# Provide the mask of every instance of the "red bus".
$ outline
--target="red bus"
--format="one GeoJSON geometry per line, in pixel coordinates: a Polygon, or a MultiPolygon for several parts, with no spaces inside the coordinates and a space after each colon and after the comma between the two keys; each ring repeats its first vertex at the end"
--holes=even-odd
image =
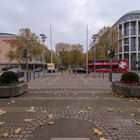
{"type": "Polygon", "coordinates": [[[120,73],[127,72],[128,70],[128,59],[122,59],[124,60],[119,60],[110,62],[106,60],[107,61],[103,60],[103,61],[98,60],[98,61],[94,63],[93,61],[89,61],[88,64],[88,70],[91,72],[95,72],[93,71],[98,72],[109,72],[111,71],[111,67],[110,67],[112,64],[112,72],[122,72],[120,73]]]}

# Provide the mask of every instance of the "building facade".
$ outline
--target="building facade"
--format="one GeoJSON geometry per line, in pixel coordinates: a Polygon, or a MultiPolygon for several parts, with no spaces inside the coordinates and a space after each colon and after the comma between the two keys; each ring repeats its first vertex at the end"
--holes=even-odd
{"type": "Polygon", "coordinates": [[[4,33],[0,33],[0,63],[1,65],[8,64],[9,64],[9,60],[7,56],[10,50],[12,49],[9,43],[7,42],[10,40],[14,39],[15,37],[15,35],[14,34],[4,33]]]}
{"type": "MultiPolygon", "coordinates": [[[[2,69],[2,67],[12,66],[14,67],[18,67],[22,66],[25,67],[26,63],[26,61],[21,61],[19,65],[19,62],[16,60],[9,60],[8,55],[8,54],[10,51],[14,51],[14,50],[8,42],[9,41],[16,38],[16,35],[8,33],[0,33],[0,72],[2,69]]],[[[41,67],[43,64],[45,67],[46,63],[44,60],[45,59],[39,60],[31,59],[33,60],[28,60],[28,63],[29,67],[41,67]]],[[[43,52],[44,54],[47,48],[44,45],[43,47],[45,48],[43,48],[44,50],[43,52]]],[[[44,55],[43,53],[42,55],[44,55]]],[[[43,59],[43,56],[42,57],[43,59]]]]}
{"type": "Polygon", "coordinates": [[[121,59],[128,58],[129,62],[129,70],[140,70],[140,10],[136,10],[138,11],[133,11],[126,14],[121,17],[113,26],[113,28],[117,28],[119,34],[118,37],[118,51],[116,55],[117,55],[118,59],[121,59]]]}

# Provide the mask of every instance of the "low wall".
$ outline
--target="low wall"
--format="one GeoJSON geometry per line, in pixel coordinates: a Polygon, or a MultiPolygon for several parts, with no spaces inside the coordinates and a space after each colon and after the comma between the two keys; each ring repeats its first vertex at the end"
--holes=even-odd
{"type": "Polygon", "coordinates": [[[0,86],[0,97],[13,97],[18,96],[26,92],[27,92],[28,88],[28,84],[26,83],[23,83],[19,84],[15,86],[16,85],[10,86],[0,86]]]}
{"type": "Polygon", "coordinates": [[[133,85],[129,84],[125,84],[116,82],[113,82],[112,85],[112,90],[117,93],[117,94],[126,96],[127,97],[140,97],[140,85],[136,85],[132,84],[133,85]]]}

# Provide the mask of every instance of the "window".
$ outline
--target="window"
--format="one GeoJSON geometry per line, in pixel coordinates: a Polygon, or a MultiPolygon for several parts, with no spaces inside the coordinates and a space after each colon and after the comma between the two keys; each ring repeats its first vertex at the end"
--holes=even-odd
{"type": "Polygon", "coordinates": [[[124,26],[124,34],[125,36],[129,36],[129,23],[125,23],[124,26]]]}
{"type": "Polygon", "coordinates": [[[125,38],[124,41],[124,45],[129,45],[129,38],[125,38]]]}
{"type": "Polygon", "coordinates": [[[131,51],[136,51],[136,38],[134,37],[132,38],[131,39],[131,51]]]}
{"type": "Polygon", "coordinates": [[[131,27],[130,25],[131,29],[131,35],[136,35],[136,22],[131,22],[131,27]]]}

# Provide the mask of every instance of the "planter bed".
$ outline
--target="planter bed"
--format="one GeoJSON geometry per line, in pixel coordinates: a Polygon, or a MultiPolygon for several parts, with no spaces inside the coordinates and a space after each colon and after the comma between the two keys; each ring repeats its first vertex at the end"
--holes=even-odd
{"type": "Polygon", "coordinates": [[[0,97],[13,97],[18,96],[26,92],[27,92],[28,86],[28,84],[26,83],[20,83],[20,84],[9,86],[2,86],[1,84],[0,89],[0,97]]]}
{"type": "Polygon", "coordinates": [[[131,84],[125,83],[113,82],[112,86],[112,90],[118,94],[120,95],[124,95],[126,97],[139,97],[140,99],[140,84],[131,84]]]}

